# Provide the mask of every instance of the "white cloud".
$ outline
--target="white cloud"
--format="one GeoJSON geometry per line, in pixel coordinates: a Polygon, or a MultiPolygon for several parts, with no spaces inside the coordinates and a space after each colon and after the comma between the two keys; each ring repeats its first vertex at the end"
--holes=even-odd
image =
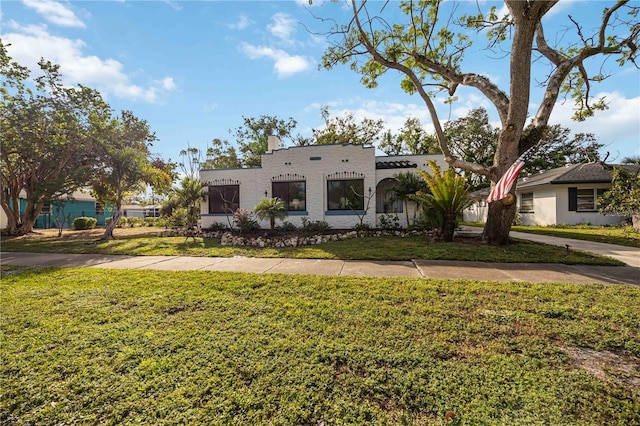
{"type": "Polygon", "coordinates": [[[277,75],[281,78],[289,77],[293,75],[307,70],[311,68],[311,60],[302,56],[296,55],[290,55],[286,52],[282,50],[263,46],[254,46],[243,42],[241,45],[241,50],[251,59],[257,59],[266,57],[274,61],[274,67],[277,75]]]}
{"type": "Polygon", "coordinates": [[[23,0],[26,7],[33,9],[46,20],[54,24],[65,27],[74,27],[85,28],[86,26],[67,5],[50,0],[23,0]]]}
{"type": "Polygon", "coordinates": [[[239,30],[243,30],[254,23],[254,21],[250,20],[245,14],[241,14],[236,22],[231,24],[228,24],[227,27],[231,29],[239,30]]]}
{"type": "Polygon", "coordinates": [[[212,103],[207,104],[204,106],[204,110],[207,112],[209,112],[217,108],[218,107],[218,103],[214,102],[210,102],[212,103]]]}
{"type": "Polygon", "coordinates": [[[640,97],[626,98],[618,92],[600,93],[594,96],[597,100],[604,96],[609,109],[602,111],[596,111],[593,117],[588,118],[584,121],[580,122],[573,121],[571,118],[574,113],[574,104],[570,101],[563,104],[557,102],[549,122],[551,124],[559,124],[567,128],[571,129],[572,133],[592,133],[597,137],[599,142],[605,145],[604,151],[609,151],[611,156],[608,161],[620,161],[624,156],[640,155],[640,97]]]}
{"type": "Polygon", "coordinates": [[[297,21],[289,15],[285,13],[275,13],[271,18],[273,23],[268,25],[267,27],[270,33],[282,41],[288,42],[288,43],[292,42],[291,37],[296,31],[296,27],[297,21]]]}
{"type": "Polygon", "coordinates": [[[103,59],[93,55],[84,54],[85,42],[79,39],[72,39],[56,36],[49,33],[45,25],[37,25],[21,26],[12,20],[7,25],[13,32],[3,34],[3,42],[12,44],[8,48],[9,53],[16,61],[30,69],[35,73],[38,69],[37,62],[43,57],[53,63],[60,65],[60,70],[65,84],[72,85],[79,83],[98,89],[105,96],[113,95],[117,97],[132,100],[140,100],[152,103],[159,102],[164,91],[176,89],[175,83],[172,78],[168,77],[152,83],[149,87],[143,87],[133,83],[125,72],[123,63],[111,58],[103,59]]]}
{"type": "Polygon", "coordinates": [[[176,86],[172,77],[166,77],[161,81],[161,85],[163,89],[170,91],[170,90],[174,90],[176,87],[176,86]]]}
{"type": "Polygon", "coordinates": [[[168,0],[164,0],[164,3],[170,6],[172,9],[177,10],[181,10],[183,9],[182,5],[180,5],[178,1],[168,0]]]}

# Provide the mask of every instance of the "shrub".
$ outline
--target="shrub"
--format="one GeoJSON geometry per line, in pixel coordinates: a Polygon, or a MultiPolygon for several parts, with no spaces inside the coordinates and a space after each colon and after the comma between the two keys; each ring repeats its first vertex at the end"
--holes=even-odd
{"type": "Polygon", "coordinates": [[[281,225],[277,226],[276,225],[276,230],[283,232],[292,232],[297,230],[297,228],[293,223],[286,221],[284,221],[281,225]]]}
{"type": "Polygon", "coordinates": [[[233,223],[237,226],[241,233],[249,232],[253,230],[260,229],[258,222],[253,218],[253,213],[247,209],[237,209],[233,215],[233,223]]]}
{"type": "Polygon", "coordinates": [[[183,207],[173,209],[172,215],[168,219],[169,226],[186,226],[188,219],[188,214],[187,209],[183,207]]]}
{"type": "Polygon", "coordinates": [[[302,231],[311,233],[314,232],[324,232],[332,228],[326,221],[310,221],[306,218],[302,218],[302,231]]]}
{"type": "Polygon", "coordinates": [[[380,216],[380,228],[386,230],[397,230],[401,229],[400,221],[398,215],[384,214],[380,216]]]}
{"type": "Polygon", "coordinates": [[[74,219],[73,224],[73,228],[76,230],[82,230],[93,229],[97,223],[97,219],[96,218],[88,217],[78,217],[74,219]]]}
{"type": "Polygon", "coordinates": [[[228,227],[226,224],[219,222],[213,222],[209,227],[202,229],[205,231],[220,231],[228,229],[228,227]]]}
{"type": "Polygon", "coordinates": [[[152,217],[148,217],[144,218],[144,226],[150,227],[157,226],[158,222],[158,218],[152,217]]]}
{"type": "Polygon", "coordinates": [[[130,227],[140,227],[144,225],[144,221],[142,218],[136,217],[129,217],[127,220],[127,225],[130,227]]]}

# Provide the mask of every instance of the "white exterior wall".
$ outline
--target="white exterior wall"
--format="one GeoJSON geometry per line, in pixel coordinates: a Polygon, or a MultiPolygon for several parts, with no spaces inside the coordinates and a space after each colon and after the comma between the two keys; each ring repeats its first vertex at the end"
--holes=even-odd
{"type": "MultiPolygon", "coordinates": [[[[377,226],[376,204],[375,193],[377,184],[382,180],[401,172],[416,171],[416,169],[375,169],[375,148],[358,145],[319,145],[279,149],[262,155],[260,168],[200,170],[200,180],[211,185],[240,184],[240,207],[253,211],[256,204],[263,196],[272,197],[272,181],[284,174],[284,179],[289,181],[302,180],[306,181],[306,212],[291,212],[285,220],[301,227],[303,218],[313,221],[325,221],[335,229],[348,229],[359,223],[359,217],[350,210],[340,211],[327,211],[327,178],[340,174],[347,174],[346,179],[364,179],[365,198],[364,203],[366,208],[370,187],[372,197],[363,222],[373,227],[377,226]]],[[[381,161],[409,161],[417,164],[419,169],[430,171],[425,160],[434,159],[444,170],[448,166],[441,155],[415,155],[409,156],[377,157],[381,161]]],[[[205,228],[210,227],[216,222],[229,225],[230,215],[220,214],[208,214],[208,199],[201,202],[201,226],[205,228]]],[[[405,213],[399,214],[402,226],[406,226],[405,213]]],[[[264,229],[269,227],[268,221],[262,221],[261,225],[264,229]]],[[[410,211],[411,218],[414,211],[410,211]]]]}
{"type": "MultiPolygon", "coordinates": [[[[434,154],[430,155],[405,155],[377,157],[377,160],[386,162],[393,161],[408,161],[416,164],[418,168],[388,169],[379,169],[375,170],[376,187],[383,179],[392,178],[397,174],[409,172],[417,173],[421,170],[425,171],[431,174],[431,170],[427,163],[428,159],[436,162],[442,170],[448,169],[449,165],[445,161],[443,156],[439,154],[434,154]]],[[[409,219],[412,220],[415,212],[417,218],[419,207],[414,203],[409,203],[409,219]]],[[[405,211],[397,214],[400,226],[405,228],[408,226],[405,211]]],[[[380,217],[386,215],[379,212],[376,216],[376,220],[375,227],[379,226],[380,222],[380,217]]],[[[376,209],[374,197],[370,210],[375,213],[376,209]]]]}
{"type": "Polygon", "coordinates": [[[483,202],[476,201],[469,207],[463,211],[463,222],[486,222],[487,217],[488,213],[488,206],[485,200],[481,201],[483,202]]]}
{"type": "MultiPolygon", "coordinates": [[[[557,193],[556,188],[549,186],[545,187],[533,188],[525,189],[521,191],[517,190],[518,202],[518,209],[522,224],[529,226],[546,226],[556,224],[557,207],[556,205],[557,193]],[[533,193],[533,212],[520,212],[521,200],[522,193],[533,193]]],[[[565,194],[565,198],[568,198],[568,194],[565,194]]]]}
{"type": "Polygon", "coordinates": [[[569,224],[574,225],[578,224],[607,225],[618,224],[622,222],[624,218],[617,216],[613,216],[600,214],[598,211],[588,212],[569,211],[568,206],[569,199],[568,192],[568,187],[575,187],[579,189],[608,189],[612,186],[609,184],[569,184],[565,185],[554,185],[556,188],[556,199],[557,219],[556,224],[569,224]]]}
{"type": "MultiPolygon", "coordinates": [[[[327,207],[327,177],[337,173],[352,173],[364,175],[365,207],[368,195],[368,188],[375,192],[375,148],[358,145],[314,145],[316,146],[294,147],[281,149],[262,156],[262,168],[260,174],[261,184],[257,190],[264,196],[265,189],[271,198],[271,186],[272,178],[284,174],[304,176],[306,181],[306,200],[307,216],[297,216],[290,215],[286,220],[297,226],[302,226],[302,218],[306,217],[309,221],[327,221],[333,228],[342,229],[350,228],[359,223],[359,218],[352,211],[328,212],[327,207]]],[[[364,219],[364,223],[375,226],[375,198],[364,219]]],[[[267,223],[263,223],[262,227],[268,227],[267,223]]]]}
{"type": "MultiPolygon", "coordinates": [[[[258,182],[257,176],[260,168],[248,168],[244,169],[227,169],[205,170],[200,170],[200,180],[210,185],[239,184],[239,194],[240,208],[245,208],[252,211],[259,199],[257,190],[258,182]]],[[[232,224],[232,220],[231,215],[219,214],[209,214],[209,206],[208,195],[201,203],[201,227],[206,228],[210,227],[215,223],[220,223],[226,225],[232,224]]],[[[264,190],[261,195],[264,196],[264,190]]]]}
{"type": "Polygon", "coordinates": [[[544,226],[568,224],[569,225],[587,224],[596,225],[607,225],[618,224],[622,222],[623,218],[616,216],[603,215],[597,211],[587,211],[583,212],[575,211],[569,211],[569,187],[575,187],[579,189],[610,189],[610,184],[598,184],[588,183],[582,184],[542,185],[538,187],[525,188],[517,191],[519,204],[522,193],[533,193],[534,213],[520,213],[522,224],[532,226],[544,226]]]}

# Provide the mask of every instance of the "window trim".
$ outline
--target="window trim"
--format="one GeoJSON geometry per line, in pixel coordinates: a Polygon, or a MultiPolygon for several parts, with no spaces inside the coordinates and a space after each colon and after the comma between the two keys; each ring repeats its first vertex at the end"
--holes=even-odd
{"type": "MultiPolygon", "coordinates": [[[[356,179],[328,179],[326,185],[327,205],[326,203],[327,212],[351,212],[355,210],[356,212],[364,211],[364,193],[360,198],[361,204],[354,207],[347,207],[331,208],[330,201],[329,190],[331,183],[338,182],[350,182],[354,181],[361,182],[362,186],[362,190],[364,191],[364,178],[358,178],[356,179]]],[[[346,199],[348,197],[339,197],[342,199],[346,199]]],[[[344,189],[347,190],[347,188],[344,189]]]]}

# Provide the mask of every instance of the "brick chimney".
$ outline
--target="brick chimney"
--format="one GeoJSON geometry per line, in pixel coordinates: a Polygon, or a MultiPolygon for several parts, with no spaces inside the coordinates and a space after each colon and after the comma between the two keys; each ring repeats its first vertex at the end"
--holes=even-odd
{"type": "Polygon", "coordinates": [[[269,153],[275,150],[279,149],[279,137],[277,136],[268,136],[268,144],[267,153],[269,153]]]}

